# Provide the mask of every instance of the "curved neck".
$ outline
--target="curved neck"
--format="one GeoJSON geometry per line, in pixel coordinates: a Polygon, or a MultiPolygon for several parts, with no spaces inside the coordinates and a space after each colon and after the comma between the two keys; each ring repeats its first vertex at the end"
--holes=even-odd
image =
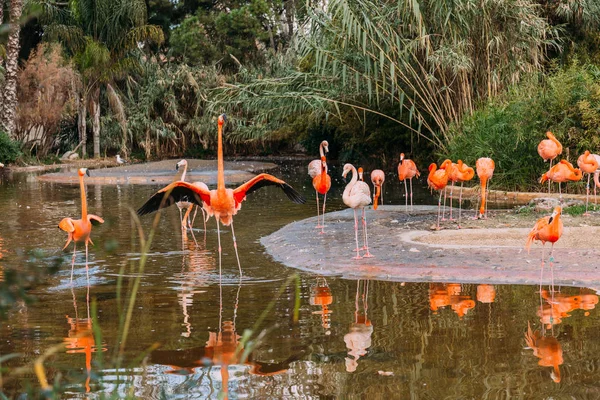
{"type": "Polygon", "coordinates": [[[87,219],[87,202],[85,188],[84,182],[84,178],[83,176],[79,176],[80,184],[81,200],[82,218],[83,220],[87,219]]]}
{"type": "Polygon", "coordinates": [[[324,157],[323,143],[321,143],[320,146],[319,150],[320,152],[320,156],[323,157],[324,157]]]}
{"type": "Polygon", "coordinates": [[[183,172],[181,177],[181,181],[185,181],[187,170],[187,162],[184,166],[183,172]]]}
{"type": "Polygon", "coordinates": [[[562,146],[561,144],[556,138],[553,134],[549,134],[548,137],[548,138],[556,144],[558,148],[559,152],[562,152],[562,146]]]}
{"type": "Polygon", "coordinates": [[[356,169],[353,165],[352,167],[351,165],[352,177],[351,181],[347,184],[345,189],[344,192],[344,196],[346,196],[350,190],[356,183],[358,179],[358,174],[356,169]]]}
{"type": "Polygon", "coordinates": [[[222,139],[222,124],[218,124],[218,155],[217,153],[218,158],[218,175],[217,190],[225,189],[224,170],[223,150],[222,139]]]}

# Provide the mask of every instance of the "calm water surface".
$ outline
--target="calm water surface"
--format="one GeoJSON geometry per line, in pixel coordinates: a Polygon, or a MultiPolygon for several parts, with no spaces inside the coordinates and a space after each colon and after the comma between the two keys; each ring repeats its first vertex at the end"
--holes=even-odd
{"type": "MultiPolygon", "coordinates": [[[[66,346],[45,361],[49,382],[59,381],[66,389],[65,398],[78,398],[129,393],[141,398],[218,398],[226,381],[230,398],[401,398],[421,399],[600,398],[600,320],[595,306],[599,298],[590,290],[564,287],[553,297],[535,287],[452,284],[351,281],[300,273],[300,320],[294,323],[295,285],[286,286],[261,325],[262,339],[246,345],[247,361],[241,364],[234,350],[241,335],[255,324],[293,271],[271,260],[258,240],[293,220],[314,216],[314,193],[303,164],[274,170],[310,199],[305,207],[293,204],[273,187],[251,194],[234,220],[244,275],[240,282],[228,227],[223,233],[223,282],[219,285],[215,220],[210,221],[205,244],[201,228],[195,232],[199,245],[181,236],[177,208],[163,212],[138,293],[121,371],[117,371],[105,360],[113,358],[119,347],[119,319],[136,273],[141,250],[129,210],[138,208],[157,188],[146,186],[88,186],[89,212],[105,217],[105,224],[92,230],[95,245],[90,252],[90,298],[96,299],[102,343],[97,343],[89,330],[84,252],[77,252],[74,285],[70,285],[71,250],[61,251],[67,237],[56,225],[65,216],[80,217],[79,186],[37,182],[35,174],[4,174],[0,179],[0,272],[8,269],[47,268],[58,260],[65,260],[59,273],[34,286],[29,293],[38,299],[30,304],[18,303],[0,323],[0,355],[20,354],[2,365],[13,371],[17,366],[28,365],[47,350],[61,343],[66,346]],[[121,300],[117,288],[119,273],[124,275],[121,300]],[[42,257],[31,256],[33,249],[42,249],[42,257]],[[529,323],[531,328],[529,348],[526,338],[529,323]]],[[[4,372],[1,383],[4,394],[12,398],[39,384],[31,368],[18,375],[4,372]]],[[[330,211],[342,208],[340,168],[333,167],[334,187],[327,202],[330,211]]],[[[398,182],[388,177],[385,202],[401,203],[398,182]]],[[[422,189],[416,195],[417,204],[436,202],[422,189]]],[[[150,231],[153,215],[142,218],[143,230],[150,231]]]]}

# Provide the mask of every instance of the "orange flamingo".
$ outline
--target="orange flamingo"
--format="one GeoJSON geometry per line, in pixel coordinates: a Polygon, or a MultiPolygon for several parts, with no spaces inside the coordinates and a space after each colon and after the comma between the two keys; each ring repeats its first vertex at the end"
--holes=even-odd
{"type": "Polygon", "coordinates": [[[476,162],[476,168],[477,174],[480,179],[481,185],[481,203],[479,211],[479,218],[487,218],[486,199],[486,189],[489,193],[488,182],[492,177],[495,169],[495,165],[494,161],[490,158],[479,158],[476,162]]]}
{"type": "Polygon", "coordinates": [[[594,172],[594,197],[595,205],[597,205],[597,189],[600,185],[600,155],[596,154],[592,154],[592,156],[597,160],[595,161],[599,164],[599,168],[594,172]]]}
{"type": "Polygon", "coordinates": [[[317,222],[316,229],[322,229],[321,233],[324,233],[323,229],[324,227],[324,215],[323,218],[323,225],[320,224],[319,215],[319,200],[318,195],[320,194],[324,195],[323,210],[323,215],[325,212],[326,195],[330,188],[331,184],[331,180],[327,172],[326,158],[325,154],[329,152],[328,147],[328,142],[324,140],[321,143],[319,147],[320,159],[311,161],[308,166],[308,173],[312,180],[314,189],[315,187],[317,208],[317,222]],[[325,171],[323,171],[323,167],[325,167],[325,171]]]}
{"type": "Polygon", "coordinates": [[[543,336],[537,329],[534,333],[528,321],[528,328],[525,334],[525,339],[528,347],[532,349],[534,355],[540,359],[538,365],[546,367],[553,367],[553,371],[551,373],[551,378],[555,383],[559,383],[561,379],[559,366],[563,364],[563,354],[561,345],[555,337],[551,336],[543,336]]]}
{"type": "Polygon", "coordinates": [[[591,174],[596,172],[599,166],[598,162],[594,156],[590,152],[586,150],[583,155],[579,156],[577,163],[582,172],[588,174],[588,179],[586,187],[586,210],[584,215],[588,215],[588,209],[590,186],[590,182],[591,174]]]}
{"type": "Polygon", "coordinates": [[[404,181],[405,191],[405,200],[406,210],[408,213],[408,192],[406,180],[408,179],[410,182],[410,190],[411,208],[411,212],[413,207],[413,197],[412,182],[412,178],[416,176],[418,178],[420,175],[415,163],[412,160],[403,158],[405,157],[404,153],[400,153],[400,162],[398,166],[398,175],[400,182],[404,181]]]}
{"type": "MultiPolygon", "coordinates": [[[[541,141],[538,146],[538,154],[543,158],[544,162],[550,160],[550,170],[552,167],[552,162],[558,155],[562,153],[563,149],[561,144],[552,133],[551,131],[546,132],[547,139],[541,141]]],[[[550,182],[549,184],[549,194],[550,192],[550,182]]]]}
{"type": "Polygon", "coordinates": [[[582,178],[582,171],[573,167],[571,163],[565,160],[561,160],[561,161],[544,174],[541,176],[540,183],[544,183],[548,180],[559,183],[559,199],[562,200],[561,183],[569,181],[580,181],[582,178]]]}
{"type": "Polygon", "coordinates": [[[75,220],[71,218],[63,218],[58,225],[60,229],[68,233],[68,238],[63,250],[65,250],[72,240],[74,243],[74,250],[72,260],[71,283],[73,279],[74,264],[76,253],[76,243],[85,242],[86,256],[86,274],[89,285],[88,252],[88,243],[94,244],[93,243],[90,237],[92,225],[100,224],[104,222],[104,221],[101,217],[87,213],[87,201],[84,180],[84,174],[89,176],[89,172],[87,168],[79,168],[78,173],[80,183],[81,201],[81,211],[82,215],[80,219],[75,220]]]}
{"type": "Polygon", "coordinates": [[[374,186],[373,203],[374,204],[373,208],[377,211],[378,203],[378,199],[381,194],[381,202],[383,205],[383,192],[382,188],[385,180],[385,176],[383,170],[377,169],[371,172],[371,180],[374,186]]]}
{"type": "Polygon", "coordinates": [[[429,173],[427,181],[430,189],[437,190],[439,191],[438,210],[437,229],[440,230],[440,220],[441,200],[442,190],[447,186],[448,180],[448,174],[446,170],[442,168],[438,169],[436,164],[432,163],[429,167],[429,173]]]}
{"type": "MultiPolygon", "coordinates": [[[[451,160],[448,159],[444,160],[440,166],[440,169],[445,169],[448,176],[448,180],[450,181],[450,177],[453,175],[457,164],[453,163],[452,162],[451,160]]],[[[446,204],[447,196],[447,187],[448,186],[444,187],[444,199],[442,211],[442,216],[441,220],[446,222],[445,213],[446,204]]],[[[452,204],[450,204],[450,213],[452,213],[452,204]]]]}
{"type": "MultiPolygon", "coordinates": [[[[321,324],[324,329],[329,329],[331,326],[331,315],[332,311],[329,307],[333,302],[333,297],[332,292],[325,278],[317,278],[316,284],[311,288],[311,292],[309,300],[309,304],[312,306],[321,306],[321,311],[313,311],[312,314],[321,315],[321,324]]],[[[330,334],[330,332],[326,330],[326,334],[330,334]]]]}
{"type": "Polygon", "coordinates": [[[549,260],[551,268],[552,280],[552,288],[553,286],[553,267],[552,262],[554,261],[552,256],[554,243],[559,240],[563,231],[563,224],[561,220],[561,206],[556,206],[551,216],[547,216],[539,219],[529,234],[526,244],[526,248],[529,252],[532,243],[536,240],[541,241],[543,246],[541,265],[540,284],[540,292],[542,288],[542,283],[544,263],[544,258],[545,242],[551,242],[551,250],[549,260]]]}
{"type": "Polygon", "coordinates": [[[321,160],[320,173],[314,177],[312,183],[316,193],[317,205],[317,215],[318,219],[316,228],[321,228],[320,234],[324,234],[324,218],[326,202],[327,193],[330,189],[331,185],[331,178],[327,172],[328,170],[325,156],[323,156],[321,160]],[[318,194],[324,195],[322,217],[322,223],[320,223],[319,218],[319,203],[318,194]]]}
{"type": "MultiPolygon", "coordinates": [[[[464,182],[469,181],[474,178],[474,169],[470,167],[466,164],[464,164],[462,160],[458,160],[456,167],[453,172],[455,172],[451,178],[454,187],[454,182],[460,182],[461,186],[459,198],[459,214],[458,227],[460,230],[461,226],[462,202],[462,196],[463,186],[464,182]]],[[[452,198],[452,189],[451,191],[451,200],[452,198]]]]}
{"type": "Polygon", "coordinates": [[[171,205],[177,201],[186,200],[200,206],[205,206],[209,216],[214,216],[217,224],[219,260],[219,272],[221,277],[221,269],[222,251],[220,237],[220,224],[231,227],[234,248],[240,274],[242,275],[233,223],[233,217],[240,208],[247,195],[265,186],[273,185],[281,188],[290,200],[299,204],[305,204],[305,199],[289,185],[285,182],[269,174],[260,174],[235,189],[229,189],[225,187],[225,181],[222,136],[222,131],[225,120],[225,114],[218,117],[218,174],[217,189],[209,190],[201,186],[179,181],[173,183],[155,193],[136,213],[141,216],[171,205]]]}
{"type": "Polygon", "coordinates": [[[365,257],[373,257],[370,253],[368,247],[368,243],[367,226],[364,207],[371,204],[371,195],[369,185],[362,181],[358,181],[358,173],[355,167],[350,164],[345,164],[344,167],[342,176],[345,178],[348,173],[352,171],[352,179],[347,185],[343,193],[343,201],[346,205],[354,210],[354,216],[355,222],[354,227],[355,231],[356,249],[357,255],[353,259],[361,259],[358,243],[358,222],[356,210],[358,208],[362,209],[362,222],[364,237],[364,249],[366,249],[365,257]]]}
{"type": "Polygon", "coordinates": [[[599,301],[599,297],[586,289],[582,289],[580,294],[576,295],[569,295],[561,293],[550,293],[546,290],[541,291],[540,297],[545,300],[547,304],[543,304],[537,314],[540,318],[540,321],[549,328],[562,322],[562,319],[570,317],[572,311],[580,309],[586,311],[583,316],[588,316],[590,311],[595,308],[599,301]]]}

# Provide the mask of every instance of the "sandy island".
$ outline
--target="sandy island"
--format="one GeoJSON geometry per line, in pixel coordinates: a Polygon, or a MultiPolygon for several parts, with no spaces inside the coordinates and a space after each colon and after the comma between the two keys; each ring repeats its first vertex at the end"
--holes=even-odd
{"type": "MultiPolygon", "coordinates": [[[[527,235],[536,220],[545,214],[518,215],[511,211],[492,211],[488,220],[463,219],[463,230],[456,229],[456,222],[445,221],[440,231],[434,231],[437,206],[415,206],[413,212],[406,214],[404,206],[380,206],[377,211],[367,210],[370,250],[376,257],[353,260],[354,248],[353,213],[351,209],[326,214],[326,233],[320,236],[315,228],[316,217],[292,223],[261,240],[267,251],[276,260],[287,266],[324,275],[338,275],[352,279],[363,278],[397,281],[416,281],[509,284],[539,284],[542,244],[532,246],[530,255],[524,248],[527,235]]],[[[595,213],[588,217],[563,215],[565,230],[554,251],[555,284],[596,288],[600,289],[600,213],[595,213]]],[[[550,271],[547,262],[543,282],[550,283],[550,271]]],[[[469,210],[462,216],[473,217],[474,212],[469,210]]],[[[551,249],[549,243],[546,247],[546,257],[551,249]]],[[[362,247],[362,237],[359,229],[359,243],[362,247]]]]}

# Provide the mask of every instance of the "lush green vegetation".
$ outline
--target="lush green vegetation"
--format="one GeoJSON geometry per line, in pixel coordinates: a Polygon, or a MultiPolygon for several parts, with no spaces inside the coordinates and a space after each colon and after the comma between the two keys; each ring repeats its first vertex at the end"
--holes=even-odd
{"type": "MultiPolygon", "coordinates": [[[[433,161],[430,155],[434,150],[440,157],[463,158],[470,163],[480,155],[492,156],[498,163],[497,180],[507,187],[531,188],[543,167],[533,148],[547,129],[555,132],[569,150],[569,159],[586,147],[593,151],[598,140],[594,130],[597,119],[596,64],[600,59],[600,6],[595,2],[531,0],[495,0],[475,4],[468,0],[379,2],[372,0],[331,0],[325,8],[321,2],[296,2],[292,0],[144,1],[139,0],[50,2],[36,0],[37,7],[23,9],[29,17],[21,30],[21,51],[15,53],[14,29],[0,29],[0,43],[5,60],[0,65],[2,95],[10,99],[11,86],[4,81],[29,79],[29,90],[16,92],[14,127],[2,121],[10,135],[21,142],[23,151],[39,156],[72,149],[83,140],[83,156],[128,153],[146,159],[186,155],[203,156],[214,153],[214,116],[224,111],[231,116],[227,132],[228,152],[263,154],[290,150],[300,142],[312,153],[322,138],[329,139],[336,157],[391,168],[401,151],[425,162],[433,161]],[[41,81],[58,69],[73,75],[70,86],[57,82],[52,88],[62,94],[59,111],[50,113],[59,117],[59,123],[41,124],[49,119],[31,117],[50,110],[35,108],[31,100],[43,95],[41,81]],[[15,64],[8,61],[18,53],[24,70],[41,71],[36,75],[14,74],[15,64]],[[32,53],[42,40],[62,44],[61,54],[47,46],[32,53]],[[46,54],[45,70],[40,67],[40,54],[46,54]]],[[[9,0],[2,21],[9,22],[22,1],[9,0]]]]}

